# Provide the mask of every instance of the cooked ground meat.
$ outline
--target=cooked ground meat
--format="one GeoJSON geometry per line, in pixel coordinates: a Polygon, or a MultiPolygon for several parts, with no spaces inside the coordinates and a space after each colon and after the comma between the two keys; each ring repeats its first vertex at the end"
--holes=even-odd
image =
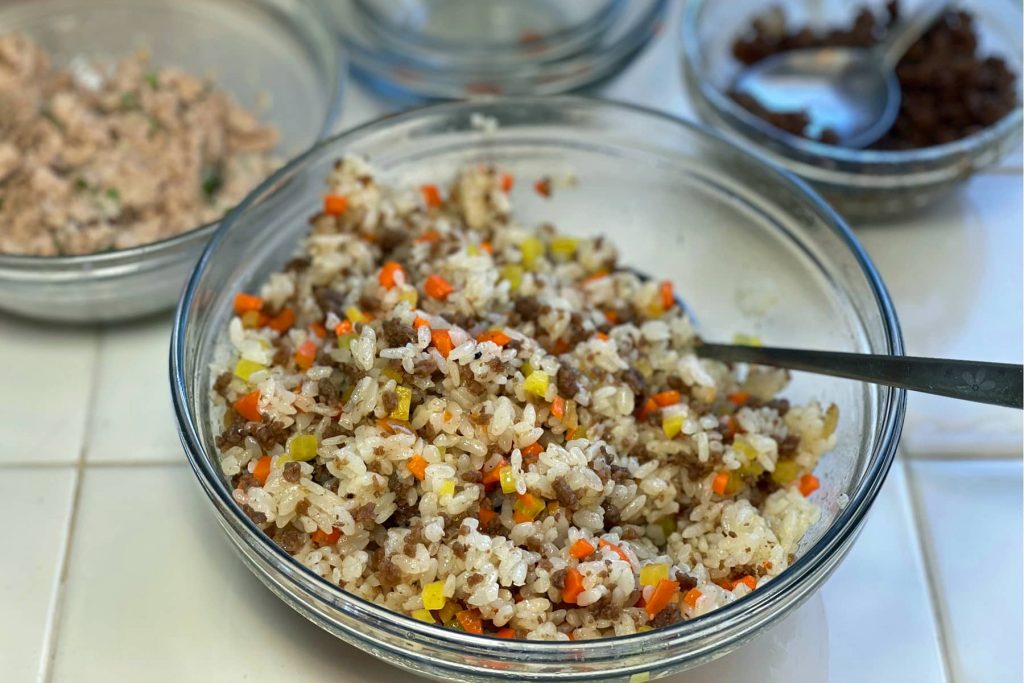
{"type": "Polygon", "coordinates": [[[578,498],[576,494],[563,478],[558,478],[553,481],[552,485],[555,491],[557,499],[560,505],[572,511],[578,506],[578,498]]]}
{"type": "Polygon", "coordinates": [[[789,412],[790,406],[790,402],[786,399],[774,399],[765,404],[765,406],[776,410],[780,417],[784,417],[789,412]]]}
{"type": "Polygon", "coordinates": [[[301,257],[297,257],[290,260],[284,265],[283,270],[287,272],[303,273],[310,266],[311,262],[309,258],[301,257]]]}
{"type": "Polygon", "coordinates": [[[384,342],[390,347],[398,347],[417,341],[417,331],[411,326],[406,324],[395,318],[387,318],[382,321],[384,342]]]}
{"type": "Polygon", "coordinates": [[[248,489],[259,485],[258,481],[255,478],[248,470],[243,469],[237,477],[234,486],[237,489],[244,491],[248,489]]]}
{"type": "Polygon", "coordinates": [[[680,572],[677,572],[675,579],[679,585],[680,590],[683,594],[687,591],[697,586],[697,581],[687,575],[680,572]]]}
{"type": "Polygon", "coordinates": [[[484,576],[478,573],[474,573],[467,577],[466,583],[470,588],[478,584],[484,580],[484,576]]]}
{"type": "Polygon", "coordinates": [[[318,306],[325,315],[332,312],[344,319],[344,310],[346,306],[346,295],[329,287],[314,287],[312,292],[318,306]]]}
{"type": "Polygon", "coordinates": [[[778,452],[780,457],[792,456],[797,452],[801,438],[795,435],[791,434],[785,437],[778,445],[778,452]]]}
{"type": "Polygon", "coordinates": [[[401,582],[402,578],[402,573],[400,569],[393,561],[390,557],[384,557],[378,570],[381,581],[387,585],[393,586],[401,582]]]}
{"type": "Polygon", "coordinates": [[[561,590],[565,588],[565,580],[567,573],[567,569],[559,569],[552,573],[550,579],[552,584],[556,589],[561,590]]]}
{"type": "Polygon", "coordinates": [[[638,397],[643,395],[646,387],[646,384],[642,375],[634,368],[631,367],[620,374],[621,380],[633,391],[634,395],[638,397]]]}
{"type": "Polygon", "coordinates": [[[397,394],[393,391],[385,391],[382,397],[382,401],[385,411],[390,414],[398,407],[398,399],[397,394]]]}
{"type": "Polygon", "coordinates": [[[595,606],[594,613],[594,617],[599,620],[604,619],[614,621],[618,619],[622,612],[622,607],[617,605],[612,604],[603,599],[595,606]]]}
{"type": "Polygon", "coordinates": [[[283,478],[287,481],[293,483],[297,483],[301,477],[301,467],[300,462],[290,461],[285,463],[282,474],[283,478]]]}
{"type": "Polygon", "coordinates": [[[193,75],[173,67],[156,68],[143,51],[112,64],[57,67],[43,48],[21,33],[0,35],[0,232],[0,253],[51,256],[92,253],[140,246],[176,235],[218,220],[277,165],[269,153],[277,145],[277,134],[203,75],[193,75]]]}
{"type": "Polygon", "coordinates": [[[659,628],[676,623],[682,618],[678,605],[674,603],[667,606],[656,615],[650,624],[654,628],[659,628]]]}
{"type": "Polygon", "coordinates": [[[481,482],[483,477],[482,473],[476,470],[471,470],[466,472],[461,475],[461,479],[466,482],[471,483],[477,483],[481,482]]]}
{"type": "Polygon", "coordinates": [[[384,228],[379,232],[378,239],[378,243],[382,250],[387,253],[393,251],[406,242],[408,238],[408,233],[402,230],[393,228],[384,228]]]}
{"type": "Polygon", "coordinates": [[[341,374],[337,372],[329,378],[320,379],[317,385],[319,396],[323,398],[327,403],[332,404],[338,401],[342,397],[341,374]]]}
{"type": "Polygon", "coordinates": [[[618,507],[607,501],[604,506],[604,521],[606,530],[621,525],[621,513],[618,507]]]}
{"type": "Polygon", "coordinates": [[[244,513],[258,526],[265,524],[267,522],[267,518],[265,514],[254,510],[249,505],[243,505],[242,508],[244,513]]]}
{"type": "Polygon", "coordinates": [[[414,374],[421,376],[431,376],[437,369],[436,361],[431,357],[427,358],[423,359],[416,362],[413,369],[414,374]]]}
{"type": "Polygon", "coordinates": [[[224,372],[217,377],[214,383],[213,390],[222,397],[226,398],[226,391],[232,380],[233,374],[230,372],[224,372]]]}
{"type": "Polygon", "coordinates": [[[278,544],[288,552],[293,554],[297,552],[304,546],[307,537],[306,534],[293,526],[289,525],[279,531],[275,537],[278,544]]]}
{"type": "Polygon", "coordinates": [[[574,397],[579,390],[578,374],[570,365],[564,364],[559,368],[556,378],[556,384],[560,394],[563,398],[570,399],[574,397]]]}
{"type": "Polygon", "coordinates": [[[310,502],[306,499],[301,499],[296,505],[296,514],[301,515],[305,515],[308,510],[310,506],[310,502]]]}
{"type": "Polygon", "coordinates": [[[371,502],[363,505],[356,509],[352,514],[355,521],[360,523],[374,520],[376,513],[376,504],[371,502]]]}
{"type": "Polygon", "coordinates": [[[534,321],[539,317],[541,310],[541,306],[536,298],[532,296],[518,297],[514,302],[514,309],[524,321],[534,321]]]}
{"type": "Polygon", "coordinates": [[[381,302],[377,296],[364,291],[360,296],[357,303],[364,312],[375,312],[380,308],[381,302]]]}
{"type": "Polygon", "coordinates": [[[633,478],[628,468],[612,464],[611,467],[611,478],[617,483],[623,483],[633,478]]]}

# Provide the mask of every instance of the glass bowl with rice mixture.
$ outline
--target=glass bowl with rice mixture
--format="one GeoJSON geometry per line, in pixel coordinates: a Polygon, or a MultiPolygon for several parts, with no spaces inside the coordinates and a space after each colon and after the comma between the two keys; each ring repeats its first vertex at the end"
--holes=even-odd
{"type": "MultiPolygon", "coordinates": [[[[35,59],[33,84],[47,71],[40,58],[41,51],[53,66],[42,99],[49,104],[46,116],[73,138],[65,154],[75,154],[48,170],[51,195],[61,206],[29,200],[40,189],[37,176],[21,185],[1,188],[6,210],[24,209],[24,221],[9,221],[5,238],[9,243],[0,256],[0,308],[39,319],[96,322],[135,317],[168,308],[222,214],[273,166],[330,132],[339,115],[342,64],[317,12],[302,2],[251,0],[246,3],[14,2],[0,10],[0,35],[5,35],[5,49],[24,65],[35,59]],[[171,94],[187,105],[183,117],[204,130],[188,133],[189,140],[168,139],[180,127],[173,112],[160,105],[171,94]],[[204,156],[224,162],[200,170],[201,186],[176,178],[196,165],[187,145],[203,145],[204,156]],[[31,240],[33,224],[45,219],[56,226],[62,209],[70,222],[93,227],[88,230],[42,231],[31,240]],[[144,162],[162,154],[167,163],[149,173],[144,162]],[[100,110],[114,112],[89,130],[88,119],[100,110]],[[213,83],[207,96],[193,97],[196,82],[213,83]],[[84,171],[73,177],[60,169],[65,162],[84,171]],[[229,121],[222,135],[204,122],[229,121]],[[56,71],[66,69],[81,85],[72,86],[56,71]],[[95,88],[97,110],[89,111],[89,88],[95,88]],[[15,34],[26,37],[32,46],[11,38],[15,34]],[[157,145],[140,156],[134,149],[157,145]],[[145,132],[136,124],[144,118],[149,122],[145,132]]],[[[12,149],[21,150],[28,130],[11,132],[0,158],[12,149]]],[[[37,143],[22,165],[32,156],[47,157],[46,145],[37,143]]],[[[4,107],[32,106],[28,101],[7,101],[4,107]]],[[[6,178],[6,186],[17,185],[18,172],[6,178]]]]}
{"type": "Polygon", "coordinates": [[[782,405],[769,403],[777,376],[758,372],[741,387],[720,368],[708,379],[685,348],[693,334],[659,279],[671,280],[707,338],[727,338],[742,330],[773,343],[899,353],[899,332],[881,282],[842,224],[803,188],[711,135],[669,118],[620,105],[565,99],[434,107],[362,128],[322,145],[283,171],[241,207],[210,246],[181,304],[171,352],[175,399],[185,448],[233,543],[256,574],[291,605],[332,632],[393,663],[435,677],[613,679],[668,673],[727,652],[807,597],[843,556],[890,463],[902,417],[902,392],[800,375],[785,392],[804,467],[759,494],[755,461],[767,455],[782,405]],[[370,216],[409,211],[414,236],[373,232],[373,242],[337,238],[321,223],[311,264],[293,256],[310,214],[321,208],[354,218],[380,187],[414,188],[370,216]],[[287,314],[282,304],[295,281],[303,292],[325,262],[341,267],[353,255],[344,288],[312,291],[287,314]],[[484,186],[491,204],[467,204],[452,222],[421,223],[449,198],[478,195],[484,186]],[[775,496],[796,526],[775,525],[775,542],[766,539],[760,507],[775,496]],[[840,417],[834,436],[819,412],[806,432],[796,418],[813,402],[837,404],[840,417]],[[821,488],[805,501],[798,478],[833,441],[836,447],[813,470],[821,488]],[[611,267],[612,244],[621,249],[617,262],[659,278],[647,284],[611,267]],[[256,422],[234,432],[222,422],[225,404],[256,422]],[[333,166],[345,152],[373,158],[376,178],[352,161],[333,166]],[[732,423],[731,445],[712,455],[699,444],[722,439],[732,423]],[[505,210],[506,189],[512,208],[510,225],[488,232],[505,210]],[[449,228],[461,220],[484,228],[451,237],[449,228]],[[820,509],[800,540],[807,500],[820,509]],[[331,356],[366,369],[333,373],[331,356]],[[470,171],[450,193],[449,182],[483,162],[499,172],[470,171]],[[323,181],[333,169],[338,192],[323,199],[323,181]],[[258,292],[269,274],[284,267],[255,300],[235,292],[258,292]],[[555,291],[536,291],[534,269],[542,273],[555,291]],[[340,516],[311,526],[293,516],[319,520],[325,508],[340,516]],[[524,231],[549,221],[562,236],[524,231]],[[340,445],[355,473],[332,461],[340,445]],[[305,392],[288,376],[314,374],[305,392]],[[467,435],[495,433],[483,448],[467,435]],[[449,420],[460,424],[461,436],[444,431],[449,420]],[[375,251],[391,248],[397,265],[375,251]],[[211,364],[239,372],[210,374],[211,364]],[[686,533],[700,540],[684,551],[686,533]],[[637,315],[636,326],[613,319],[637,315]]]}
{"type": "MultiPolygon", "coordinates": [[[[782,134],[728,95],[737,72],[745,66],[733,55],[736,39],[751,35],[754,20],[767,16],[785,16],[785,32],[796,32],[806,27],[816,32],[851,27],[860,10],[867,8],[880,25],[888,18],[887,0],[862,0],[858,2],[791,0],[770,5],[754,0],[725,3],[688,0],[680,25],[680,52],[685,86],[701,119],[754,147],[774,162],[805,179],[845,216],[858,219],[898,215],[927,206],[979,171],[997,163],[1020,144],[1024,110],[1021,105],[1022,48],[1020,3],[970,1],[957,4],[956,9],[972,13],[979,57],[996,56],[1004,60],[1015,76],[1016,103],[1000,120],[954,141],[913,149],[849,149],[782,134]]],[[[957,70],[964,67],[959,49],[948,50],[956,55],[942,68],[952,81],[957,70]]],[[[920,3],[900,2],[900,11],[909,17],[920,3]]],[[[932,107],[925,106],[918,116],[926,115],[932,107]]],[[[962,104],[966,96],[953,99],[962,104]]]]}

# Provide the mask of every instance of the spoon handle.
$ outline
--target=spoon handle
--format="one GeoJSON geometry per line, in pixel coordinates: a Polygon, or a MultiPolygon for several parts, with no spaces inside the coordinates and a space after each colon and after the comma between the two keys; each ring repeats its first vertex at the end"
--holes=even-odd
{"type": "Polygon", "coordinates": [[[899,356],[892,356],[731,345],[703,343],[695,347],[698,356],[731,362],[743,362],[804,371],[896,387],[976,402],[1016,408],[1024,408],[1024,369],[1021,365],[899,356]]]}
{"type": "Polygon", "coordinates": [[[907,51],[953,3],[949,1],[929,0],[909,18],[891,25],[886,35],[877,48],[885,65],[894,70],[900,60],[907,51]]]}

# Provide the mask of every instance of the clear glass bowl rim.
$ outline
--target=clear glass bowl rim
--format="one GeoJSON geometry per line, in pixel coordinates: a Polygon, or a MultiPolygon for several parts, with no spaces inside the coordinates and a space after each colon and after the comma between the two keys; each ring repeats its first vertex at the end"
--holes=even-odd
{"type": "MultiPolygon", "coordinates": [[[[784,154],[798,152],[806,157],[818,157],[844,163],[886,166],[907,166],[922,162],[940,162],[967,154],[1007,136],[1020,128],[1024,119],[1024,109],[1019,100],[1016,108],[995,123],[973,134],[952,142],[911,150],[898,151],[843,148],[781,132],[734,102],[728,96],[705,79],[698,76],[693,79],[702,97],[716,110],[759,132],[765,138],[754,140],[759,144],[767,144],[784,154]]],[[[716,0],[686,0],[680,26],[680,51],[689,70],[697,75],[702,57],[699,38],[700,16],[703,6],[716,0]]],[[[747,138],[745,131],[735,131],[747,138]]]]}
{"type": "MultiPolygon", "coordinates": [[[[195,240],[206,241],[216,230],[225,218],[203,224],[177,235],[133,247],[96,253],[64,256],[39,256],[0,253],[0,268],[16,271],[34,272],[38,274],[83,271],[94,271],[102,275],[101,269],[131,264],[165,252],[172,252],[178,247],[195,240]]],[[[341,116],[347,66],[342,52],[331,30],[327,30],[326,41],[306,42],[312,49],[319,50],[319,42],[328,52],[324,55],[325,63],[333,65],[337,75],[329,85],[328,104],[323,124],[317,134],[314,146],[323,141],[339,122],[341,116]]],[[[326,25],[322,9],[314,3],[304,3],[305,11],[310,12],[313,19],[319,19],[322,27],[326,25]]]]}
{"type": "Polygon", "coordinates": [[[247,536],[233,538],[234,543],[244,543],[291,579],[295,588],[338,609],[354,608],[360,618],[372,620],[373,627],[387,629],[432,645],[471,651],[490,650],[496,654],[508,648],[540,659],[585,661],[589,657],[611,656],[624,645],[641,650],[709,637],[728,622],[746,613],[759,614],[771,610],[785,595],[833,561],[833,556],[851,543],[885,479],[894,458],[903,424],[906,391],[894,388],[882,406],[878,435],[871,459],[849,502],[821,538],[776,579],[744,598],[702,616],[648,632],[583,641],[551,641],[505,640],[438,627],[387,609],[331,585],[283,551],[239,511],[212,460],[207,458],[189,404],[189,378],[184,375],[186,329],[191,323],[189,312],[203,274],[213,265],[212,256],[219,243],[257,199],[287,176],[331,149],[336,153],[344,143],[398,124],[447,112],[493,114],[504,105],[543,104],[645,115],[676,125],[690,135],[707,138],[765,166],[765,171],[801,190],[828,224],[853,253],[874,293],[890,355],[903,355],[903,341],[895,310],[886,288],[865,250],[839,215],[804,182],[790,172],[770,164],[762,155],[745,150],[711,129],[650,108],[622,102],[577,95],[516,97],[430,104],[373,120],[321,141],[264,181],[223,220],[191,275],[176,310],[170,346],[169,372],[175,415],[180,438],[193,471],[218,512],[229,510],[233,520],[221,519],[221,524],[244,528],[247,536]]]}

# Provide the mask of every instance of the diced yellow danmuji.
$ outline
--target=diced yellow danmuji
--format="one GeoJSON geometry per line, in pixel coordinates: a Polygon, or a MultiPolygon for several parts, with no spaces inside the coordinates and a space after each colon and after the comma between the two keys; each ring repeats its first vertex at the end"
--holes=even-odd
{"type": "Polygon", "coordinates": [[[381,370],[381,375],[389,379],[393,379],[397,384],[401,384],[404,378],[401,372],[394,368],[389,367],[381,370]]]}
{"type": "Polygon", "coordinates": [[[535,370],[528,375],[524,381],[524,390],[539,397],[544,397],[549,385],[549,377],[545,371],[535,370]]]}
{"type": "Polygon", "coordinates": [[[406,302],[413,308],[417,307],[418,301],[418,293],[415,288],[406,286],[401,291],[399,295],[399,300],[406,302]]]}
{"type": "Polygon", "coordinates": [[[514,472],[511,467],[506,465],[499,470],[499,479],[503,493],[514,493],[517,489],[517,484],[514,472]]]}
{"type": "Polygon", "coordinates": [[[637,626],[636,632],[639,633],[647,632],[653,630],[653,629],[654,628],[649,625],[642,625],[638,627],[637,626]]]}
{"type": "Polygon", "coordinates": [[[456,615],[461,609],[457,602],[447,601],[443,607],[439,610],[438,617],[445,626],[449,626],[456,622],[456,615]]]}
{"type": "Polygon", "coordinates": [[[338,337],[337,344],[339,349],[345,350],[349,350],[351,341],[357,337],[354,333],[349,333],[338,337]]]}
{"type": "Polygon", "coordinates": [[[446,599],[444,595],[444,581],[435,581],[424,586],[422,592],[422,599],[425,610],[440,610],[446,605],[446,599]]]}
{"type": "Polygon", "coordinates": [[[406,421],[409,419],[412,395],[412,391],[409,387],[399,386],[395,388],[395,393],[398,399],[398,403],[394,410],[388,416],[392,419],[406,421]]]}
{"type": "Polygon", "coordinates": [[[523,240],[519,245],[522,255],[523,266],[528,270],[532,270],[536,266],[537,260],[544,254],[544,245],[538,238],[530,236],[523,240]]]}
{"type": "Polygon", "coordinates": [[[568,257],[572,256],[576,251],[579,243],[579,239],[563,236],[554,238],[551,242],[551,252],[557,255],[568,257]]]}
{"type": "Polygon", "coordinates": [[[661,529],[666,540],[677,528],[677,522],[675,517],[671,515],[667,515],[656,522],[661,529]]]}
{"type": "Polygon", "coordinates": [[[434,618],[430,611],[426,609],[417,609],[419,610],[414,610],[411,614],[414,618],[427,623],[436,623],[434,618]]]}
{"type": "Polygon", "coordinates": [[[241,316],[242,326],[247,329],[253,329],[258,327],[261,316],[260,310],[249,310],[241,316]]]}
{"type": "Polygon", "coordinates": [[[796,462],[791,460],[782,460],[777,462],[771,476],[772,481],[780,485],[788,485],[799,476],[800,468],[796,462]]]}
{"type": "Polygon", "coordinates": [[[838,424],[839,412],[837,405],[832,403],[827,410],[823,423],[822,435],[827,438],[833,434],[838,424]]]}
{"type": "Polygon", "coordinates": [[[641,568],[639,575],[640,584],[646,586],[650,585],[653,586],[658,584],[661,580],[668,579],[669,569],[668,565],[661,563],[647,565],[641,568]]]}
{"type": "MultiPolygon", "coordinates": [[[[641,672],[632,675],[629,680],[629,683],[646,683],[651,680],[649,672],[641,672]]],[[[646,630],[651,630],[651,627],[645,625],[638,628],[637,632],[643,632],[646,630]]]]}
{"type": "Polygon", "coordinates": [[[354,324],[358,322],[366,323],[367,319],[363,312],[355,306],[349,306],[345,311],[346,316],[349,321],[354,324]]]}
{"type": "Polygon", "coordinates": [[[266,368],[266,366],[257,362],[243,358],[241,358],[236,364],[234,370],[234,375],[247,382],[252,374],[266,368]]]}
{"type": "Polygon", "coordinates": [[[675,437],[680,432],[684,422],[684,416],[680,414],[670,415],[664,417],[662,423],[662,428],[666,437],[670,439],[675,437]]]}
{"type": "Polygon", "coordinates": [[[523,269],[521,266],[514,264],[509,264],[502,267],[501,272],[501,278],[509,282],[511,292],[516,292],[522,284],[523,273],[523,269]]]}
{"type": "Polygon", "coordinates": [[[309,461],[316,457],[318,448],[318,438],[314,435],[308,434],[306,435],[299,435],[292,438],[288,445],[289,459],[296,461],[309,461]]]}
{"type": "Polygon", "coordinates": [[[739,472],[737,471],[730,471],[725,493],[728,496],[734,495],[745,488],[745,484],[739,472]]]}
{"type": "Polygon", "coordinates": [[[446,480],[442,482],[438,489],[438,496],[441,497],[454,495],[455,491],[455,480],[446,480]]]}
{"type": "Polygon", "coordinates": [[[470,244],[466,247],[468,256],[478,256],[481,254],[481,250],[479,246],[475,244],[470,244]]]}
{"type": "Polygon", "coordinates": [[[742,435],[735,438],[734,442],[732,445],[733,449],[740,458],[741,462],[751,462],[757,460],[757,450],[742,435]]]}

